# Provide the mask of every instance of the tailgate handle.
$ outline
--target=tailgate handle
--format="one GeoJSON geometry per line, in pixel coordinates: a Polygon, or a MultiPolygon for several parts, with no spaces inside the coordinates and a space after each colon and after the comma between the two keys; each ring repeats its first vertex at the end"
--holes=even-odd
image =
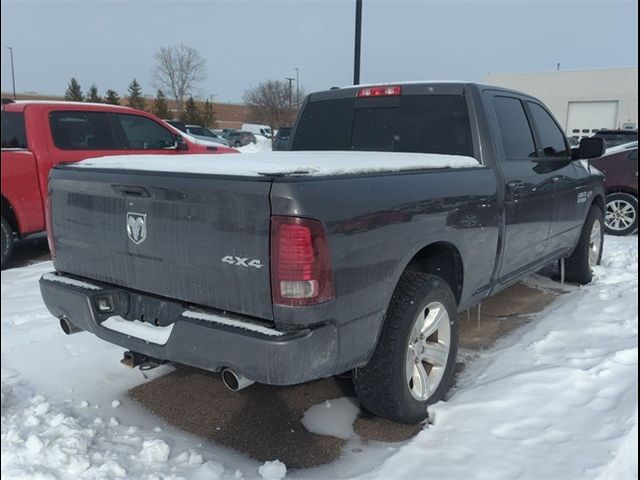
{"type": "Polygon", "coordinates": [[[144,188],[139,186],[121,185],[112,185],[112,188],[118,193],[124,196],[145,197],[150,197],[149,192],[144,188]]]}

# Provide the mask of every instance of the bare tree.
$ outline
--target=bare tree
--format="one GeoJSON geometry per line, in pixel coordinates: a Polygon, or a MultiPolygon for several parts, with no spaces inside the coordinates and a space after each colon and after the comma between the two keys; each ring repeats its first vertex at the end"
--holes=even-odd
{"type": "Polygon", "coordinates": [[[153,76],[156,88],[164,90],[171,93],[176,102],[176,106],[179,112],[183,111],[185,98],[192,94],[195,86],[206,78],[206,60],[194,49],[188,46],[182,44],[178,46],[172,46],[162,47],[156,52],[154,57],[157,64],[153,71],[153,76]]]}
{"type": "Polygon", "coordinates": [[[305,95],[302,88],[298,94],[295,88],[291,88],[291,83],[283,80],[267,80],[245,91],[243,97],[244,102],[250,108],[252,120],[270,125],[273,129],[281,125],[292,123],[296,113],[296,106],[300,104],[305,95]]]}

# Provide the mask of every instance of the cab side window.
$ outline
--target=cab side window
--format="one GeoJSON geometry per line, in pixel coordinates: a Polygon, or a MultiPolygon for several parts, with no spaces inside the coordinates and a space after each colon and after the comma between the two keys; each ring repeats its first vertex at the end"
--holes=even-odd
{"type": "Polygon", "coordinates": [[[569,153],[564,134],[548,112],[539,104],[532,102],[527,102],[539,135],[541,144],[540,147],[545,157],[562,158],[569,158],[569,153]]]}
{"type": "Polygon", "coordinates": [[[175,137],[169,130],[164,128],[154,121],[148,118],[139,115],[121,114],[116,114],[116,117],[121,127],[127,142],[125,148],[147,150],[168,148],[174,146],[175,142],[175,137]]]}
{"type": "Polygon", "coordinates": [[[496,96],[493,101],[503,148],[506,159],[511,160],[530,159],[537,156],[532,131],[523,106],[520,100],[512,97],[496,96]]]}

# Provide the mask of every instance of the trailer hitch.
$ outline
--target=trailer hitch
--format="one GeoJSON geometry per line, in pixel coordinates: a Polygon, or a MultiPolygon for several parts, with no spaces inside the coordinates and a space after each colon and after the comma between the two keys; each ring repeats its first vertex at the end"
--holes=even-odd
{"type": "Polygon", "coordinates": [[[125,351],[123,357],[120,362],[128,368],[134,368],[138,367],[142,370],[150,370],[158,367],[166,362],[166,361],[153,358],[147,356],[136,352],[130,351],[125,351]]]}

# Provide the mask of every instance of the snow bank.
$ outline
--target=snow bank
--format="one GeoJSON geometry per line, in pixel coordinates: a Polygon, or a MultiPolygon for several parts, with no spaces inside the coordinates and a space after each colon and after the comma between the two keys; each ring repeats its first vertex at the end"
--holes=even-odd
{"type": "Polygon", "coordinates": [[[572,479],[609,478],[624,479],[637,477],[618,476],[619,472],[637,472],[638,460],[634,432],[637,428],[638,322],[638,263],[637,238],[620,239],[606,236],[603,266],[596,268],[594,282],[562,297],[530,324],[529,329],[515,345],[507,347],[498,346],[483,357],[459,380],[456,390],[448,401],[435,404],[430,411],[433,423],[375,470],[357,477],[364,479],[413,478],[542,479],[572,479]]]}
{"type": "Polygon", "coordinates": [[[112,156],[89,159],[68,165],[68,168],[92,168],[183,173],[210,174],[245,176],[293,175],[300,176],[321,176],[431,169],[481,167],[480,163],[474,158],[463,156],[389,152],[320,152],[286,151],[262,153],[249,156],[225,155],[182,155],[178,156],[158,155],[130,155],[112,156]]]}
{"type": "Polygon", "coordinates": [[[268,152],[272,151],[272,141],[269,139],[261,135],[255,135],[256,139],[256,144],[251,143],[242,147],[237,148],[240,152],[245,153],[255,153],[268,152]]]}
{"type": "Polygon", "coordinates": [[[320,404],[315,405],[306,411],[302,420],[302,424],[309,432],[321,435],[333,436],[339,438],[347,440],[354,435],[354,430],[353,425],[360,411],[358,401],[354,398],[344,397],[331,400],[327,400],[320,404]]]}
{"type": "Polygon", "coordinates": [[[148,438],[135,427],[120,424],[116,419],[106,421],[99,416],[83,416],[74,411],[70,405],[58,402],[51,402],[41,395],[33,395],[22,391],[23,399],[7,412],[3,405],[2,420],[2,478],[30,480],[53,479],[75,479],[109,480],[118,478],[125,479],[162,479],[179,478],[172,472],[179,471],[195,478],[220,479],[225,470],[219,462],[208,462],[203,464],[201,456],[193,451],[183,452],[171,458],[171,449],[163,439],[148,438]]]}

